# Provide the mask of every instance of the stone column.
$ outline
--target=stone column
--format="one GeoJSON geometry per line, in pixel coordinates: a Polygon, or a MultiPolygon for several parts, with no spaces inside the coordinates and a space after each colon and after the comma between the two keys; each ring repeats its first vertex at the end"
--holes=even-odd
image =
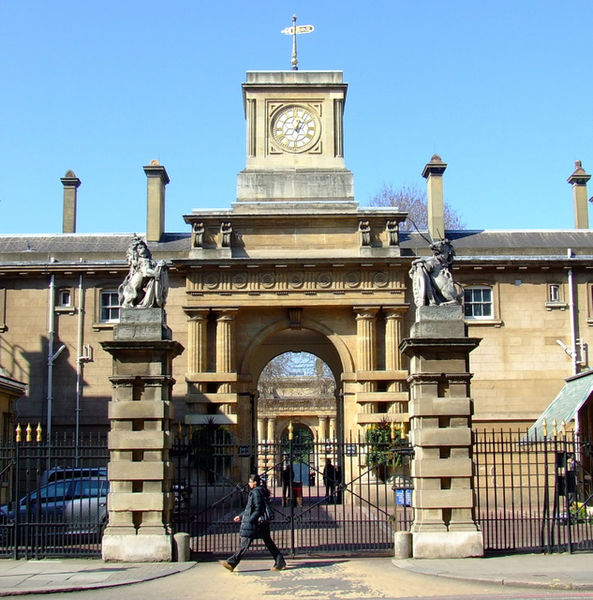
{"type": "Polygon", "coordinates": [[[414,489],[412,503],[414,521],[411,529],[413,557],[418,558],[458,558],[483,555],[482,535],[474,519],[474,501],[471,453],[471,418],[473,405],[470,395],[469,353],[479,344],[480,339],[467,337],[461,306],[457,305],[419,306],[409,338],[403,340],[400,347],[410,358],[410,440],[415,451],[411,469],[414,489]]]}
{"type": "MultiPolygon", "coordinates": [[[[384,307],[383,311],[385,318],[385,369],[388,371],[397,371],[402,369],[402,356],[399,347],[402,337],[402,328],[404,315],[407,310],[407,306],[403,307],[384,307]]],[[[399,383],[392,382],[388,384],[387,391],[391,392],[396,391],[401,391],[399,383]]]]}
{"type": "MultiPolygon", "coordinates": [[[[190,375],[193,373],[204,373],[207,369],[207,330],[209,309],[199,309],[187,306],[184,310],[188,316],[188,341],[187,370],[190,375]]],[[[205,384],[201,382],[193,382],[191,385],[196,392],[205,392],[205,384]]]]}
{"type": "Polygon", "coordinates": [[[329,422],[329,439],[333,441],[334,440],[336,440],[336,420],[334,417],[330,417],[329,422]]]}
{"type": "MultiPolygon", "coordinates": [[[[376,316],[379,309],[375,307],[355,307],[357,326],[357,370],[362,371],[372,371],[376,369],[376,316]]],[[[366,381],[361,384],[361,391],[366,392],[372,392],[376,390],[376,382],[366,381]]]]}
{"type": "Polygon", "coordinates": [[[257,435],[258,437],[257,442],[260,444],[264,441],[265,437],[265,422],[263,418],[259,417],[257,420],[257,435]]]}
{"type": "Polygon", "coordinates": [[[102,347],[113,356],[113,374],[110,379],[114,390],[109,406],[110,431],[108,442],[110,457],[108,472],[110,491],[108,498],[109,523],[102,540],[102,559],[132,562],[172,561],[172,543],[169,523],[174,500],[170,491],[173,476],[169,453],[173,412],[171,397],[174,381],[172,377],[172,360],[183,351],[182,345],[170,340],[170,330],[166,327],[162,308],[146,309],[121,309],[120,322],[115,328],[113,341],[102,342],[102,347]]]}
{"type": "MultiPolygon", "coordinates": [[[[226,309],[217,311],[216,348],[216,369],[217,373],[232,373],[235,371],[234,362],[234,320],[238,309],[226,309]]],[[[229,393],[233,390],[231,383],[222,383],[219,388],[219,393],[229,393]]]]}
{"type": "Polygon", "coordinates": [[[270,442],[274,442],[275,434],[275,418],[273,417],[268,417],[267,422],[267,441],[270,442]]]}
{"type": "Polygon", "coordinates": [[[206,371],[207,363],[207,323],[209,309],[204,309],[186,308],[185,310],[188,315],[188,343],[189,347],[188,358],[188,373],[202,373],[206,371]]]}

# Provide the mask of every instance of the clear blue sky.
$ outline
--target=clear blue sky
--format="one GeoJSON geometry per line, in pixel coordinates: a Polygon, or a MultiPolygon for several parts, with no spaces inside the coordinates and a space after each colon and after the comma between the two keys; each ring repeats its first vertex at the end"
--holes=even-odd
{"type": "Polygon", "coordinates": [[[69,168],[79,177],[78,232],[144,232],[146,181],[142,166],[156,158],[167,168],[171,181],[167,189],[166,230],[189,231],[181,216],[201,208],[229,208],[236,196],[236,174],[245,166],[245,126],[240,88],[247,70],[290,69],[291,38],[280,34],[296,13],[300,24],[314,24],[315,32],[299,38],[299,69],[342,70],[349,87],[345,117],[345,164],[354,174],[356,200],[364,206],[383,184],[425,186],[420,172],[435,151],[450,165],[445,174],[445,198],[460,214],[468,228],[540,229],[573,227],[572,192],[566,181],[579,158],[588,172],[593,172],[592,2],[547,0],[405,0],[338,1],[272,0],[207,2],[195,0],[0,0],[0,52],[4,85],[0,100],[0,145],[3,170],[0,192],[0,233],[60,233],[62,220],[62,177],[69,168]]]}

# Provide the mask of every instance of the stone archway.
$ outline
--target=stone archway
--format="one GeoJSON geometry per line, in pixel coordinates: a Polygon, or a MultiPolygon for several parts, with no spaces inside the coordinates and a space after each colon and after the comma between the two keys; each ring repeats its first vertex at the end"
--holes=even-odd
{"type": "Polygon", "coordinates": [[[340,383],[345,370],[342,357],[346,358],[346,365],[351,364],[351,359],[346,347],[342,343],[341,354],[332,340],[318,330],[324,328],[318,324],[308,323],[309,327],[294,328],[282,327],[275,323],[265,329],[255,338],[245,354],[241,369],[242,373],[250,373],[245,379],[251,381],[251,388],[248,392],[253,399],[251,406],[252,429],[258,441],[277,441],[281,430],[293,419],[303,420],[315,433],[315,441],[341,438],[344,430],[342,398],[340,383]],[[310,396],[321,393],[313,390],[314,383],[306,378],[299,381],[287,381],[284,391],[278,393],[286,398],[284,403],[275,402],[257,387],[261,374],[268,363],[284,353],[307,353],[320,359],[329,369],[333,377],[333,385],[330,392],[325,392],[318,399],[317,406],[310,406],[302,400],[304,396],[303,391],[295,388],[309,387],[310,396]]]}
{"type": "Polygon", "coordinates": [[[258,394],[254,406],[257,425],[257,441],[275,443],[284,438],[289,427],[293,425],[295,437],[299,426],[310,432],[312,441],[317,442],[335,440],[337,436],[338,398],[336,381],[327,364],[317,356],[309,352],[295,352],[291,351],[280,354],[270,361],[261,373],[257,386],[258,394]]]}

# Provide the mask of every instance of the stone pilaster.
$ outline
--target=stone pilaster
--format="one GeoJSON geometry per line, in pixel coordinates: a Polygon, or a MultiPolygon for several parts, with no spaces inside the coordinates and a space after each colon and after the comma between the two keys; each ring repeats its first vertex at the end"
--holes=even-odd
{"type": "Polygon", "coordinates": [[[169,331],[164,322],[164,310],[157,309],[122,309],[120,323],[116,327],[113,341],[102,343],[103,348],[113,356],[113,395],[109,405],[110,430],[108,443],[110,454],[108,473],[110,488],[108,500],[109,522],[102,540],[102,552],[104,560],[118,560],[132,562],[153,561],[167,561],[172,559],[172,540],[169,526],[173,500],[170,490],[173,476],[169,453],[173,412],[171,397],[174,381],[172,377],[172,360],[184,350],[180,344],[169,339],[169,331]]]}
{"type": "Polygon", "coordinates": [[[414,490],[412,504],[415,518],[412,527],[412,550],[414,558],[454,558],[483,555],[482,535],[474,519],[474,501],[471,453],[471,427],[472,403],[470,392],[469,354],[479,343],[480,339],[467,337],[461,306],[455,305],[418,307],[410,337],[403,340],[400,347],[410,358],[410,401],[409,405],[410,437],[414,450],[411,472],[414,490]]]}

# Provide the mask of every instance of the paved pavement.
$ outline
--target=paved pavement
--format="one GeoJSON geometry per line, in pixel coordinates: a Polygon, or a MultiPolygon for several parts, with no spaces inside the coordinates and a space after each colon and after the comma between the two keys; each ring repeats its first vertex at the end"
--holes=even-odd
{"type": "MultiPolygon", "coordinates": [[[[422,575],[475,582],[550,589],[593,590],[593,553],[541,555],[534,554],[472,559],[411,559],[391,561],[395,577],[399,568],[422,575]]],[[[194,569],[198,575],[201,564],[192,562],[178,563],[110,563],[99,560],[65,559],[21,560],[0,559],[0,596],[47,593],[106,588],[148,581],[194,569]]],[[[211,565],[202,565],[210,577],[228,578],[230,573],[221,567],[213,569],[211,565]]],[[[366,559],[345,559],[344,561],[363,561],[366,559]]],[[[340,581],[336,580],[332,585],[340,587],[340,581]]]]}

